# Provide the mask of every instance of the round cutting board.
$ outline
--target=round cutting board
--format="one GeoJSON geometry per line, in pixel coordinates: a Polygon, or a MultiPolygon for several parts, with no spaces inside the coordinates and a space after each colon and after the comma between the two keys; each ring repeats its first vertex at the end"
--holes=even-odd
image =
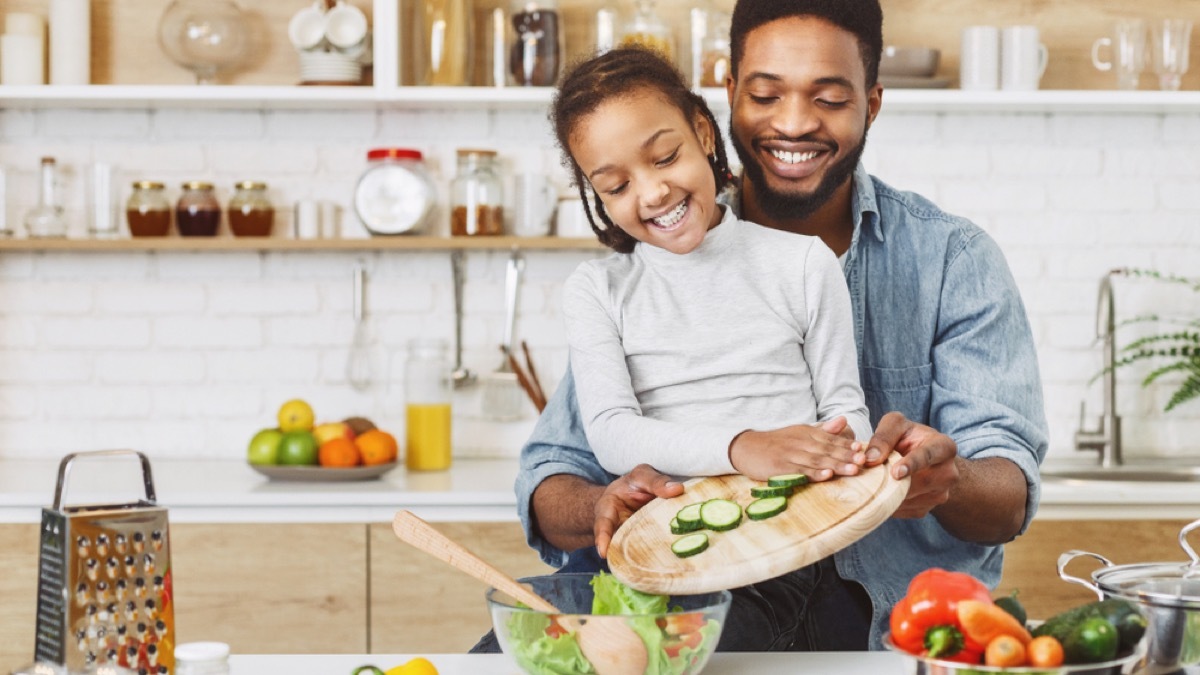
{"type": "Polygon", "coordinates": [[[738,587],[771,579],[817,561],[857,541],[886,520],[897,509],[907,493],[910,479],[895,480],[890,474],[890,468],[901,456],[893,452],[885,464],[867,469],[858,475],[809,484],[799,489],[790,497],[786,511],[766,520],[754,521],[744,517],[739,527],[722,533],[703,530],[709,537],[709,549],[688,558],[678,558],[671,550],[671,544],[682,535],[671,535],[669,523],[682,507],[715,498],[730,499],[744,507],[754,500],[749,488],[766,484],[737,474],[687,480],[684,494],[670,499],[656,499],[635,513],[617,531],[607,552],[610,569],[621,581],[638,590],[658,594],[697,594],[738,587]]]}

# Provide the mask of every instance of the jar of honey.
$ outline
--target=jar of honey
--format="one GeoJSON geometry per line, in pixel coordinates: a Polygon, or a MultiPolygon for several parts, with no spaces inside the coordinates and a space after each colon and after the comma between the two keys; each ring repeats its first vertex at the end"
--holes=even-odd
{"type": "Polygon", "coordinates": [[[214,192],[214,187],[211,182],[199,181],[183,182],[183,192],[176,206],[176,224],[181,236],[216,236],[221,218],[221,208],[214,192]]]}
{"type": "Polygon", "coordinates": [[[231,232],[235,237],[265,237],[270,236],[273,226],[275,210],[266,192],[267,183],[255,181],[242,181],[235,184],[235,192],[228,205],[228,219],[231,232]]]}
{"type": "Polygon", "coordinates": [[[171,219],[171,204],[165,193],[165,186],[162,182],[142,180],[132,183],[133,190],[126,203],[126,217],[131,237],[161,237],[169,234],[171,219]]]}

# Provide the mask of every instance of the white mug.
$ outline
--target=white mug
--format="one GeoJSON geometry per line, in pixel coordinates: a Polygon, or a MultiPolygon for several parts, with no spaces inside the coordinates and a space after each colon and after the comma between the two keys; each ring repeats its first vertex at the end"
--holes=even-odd
{"type": "Polygon", "coordinates": [[[550,234],[551,220],[555,211],[557,195],[552,184],[543,173],[521,173],[514,177],[514,203],[513,232],[516,236],[531,237],[546,236],[550,234]]]}
{"type": "Polygon", "coordinates": [[[969,26],[962,31],[960,66],[960,87],[964,90],[995,90],[999,87],[1000,32],[996,26],[969,26]]]}
{"type": "Polygon", "coordinates": [[[1038,27],[1030,25],[1005,27],[1002,34],[1001,55],[1001,89],[1011,91],[1028,91],[1037,90],[1048,61],[1048,51],[1040,41],[1038,27]]]}
{"type": "Polygon", "coordinates": [[[351,4],[340,1],[325,14],[325,26],[324,35],[331,45],[340,50],[350,50],[363,44],[369,31],[367,18],[363,11],[351,4]]]}
{"type": "Polygon", "coordinates": [[[320,45],[325,36],[326,24],[326,15],[324,7],[324,0],[318,0],[314,4],[299,10],[290,20],[288,26],[288,38],[295,48],[302,51],[315,48],[320,45]]]}
{"type": "Polygon", "coordinates": [[[555,233],[558,237],[569,238],[587,238],[592,239],[596,237],[587,218],[582,200],[578,198],[564,198],[558,202],[556,213],[555,233]]]}

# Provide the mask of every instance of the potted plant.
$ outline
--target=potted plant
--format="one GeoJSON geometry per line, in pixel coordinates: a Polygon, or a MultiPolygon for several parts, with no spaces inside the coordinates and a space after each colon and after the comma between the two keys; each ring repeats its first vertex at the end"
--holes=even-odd
{"type": "MultiPolygon", "coordinates": [[[[1118,327],[1154,322],[1167,325],[1176,329],[1135,339],[1121,348],[1120,356],[1112,366],[1113,370],[1145,361],[1158,364],[1142,381],[1143,388],[1171,373],[1181,373],[1183,381],[1167,402],[1164,411],[1168,411],[1193,399],[1200,398],[1200,320],[1177,316],[1167,317],[1156,314],[1145,314],[1122,321],[1118,327]]],[[[1125,277],[1147,279],[1160,283],[1183,285],[1200,294],[1200,280],[1192,279],[1150,270],[1127,268],[1117,271],[1125,277]]]]}

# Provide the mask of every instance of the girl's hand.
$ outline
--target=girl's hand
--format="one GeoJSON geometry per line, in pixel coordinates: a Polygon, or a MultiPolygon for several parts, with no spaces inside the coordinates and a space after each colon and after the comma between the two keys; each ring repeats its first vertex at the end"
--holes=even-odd
{"type": "Polygon", "coordinates": [[[796,425],[770,431],[746,431],[736,437],[730,447],[730,461],[738,472],[757,480],[764,480],[774,475],[793,473],[805,473],[812,481],[825,481],[837,476],[857,475],[860,471],[864,461],[863,444],[853,440],[844,418],[840,417],[819,425],[796,425]]]}

